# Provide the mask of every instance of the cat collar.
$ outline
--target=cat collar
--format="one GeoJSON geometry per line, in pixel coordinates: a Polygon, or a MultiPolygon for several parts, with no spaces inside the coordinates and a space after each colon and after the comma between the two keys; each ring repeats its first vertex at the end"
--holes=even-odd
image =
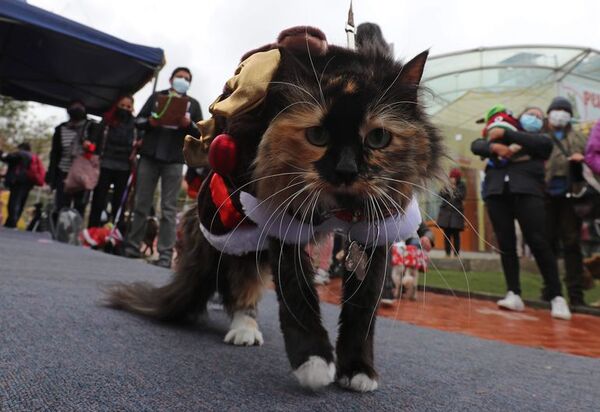
{"type": "Polygon", "coordinates": [[[221,235],[212,234],[208,229],[200,224],[201,231],[212,246],[225,253],[233,255],[241,255],[266,249],[268,237],[276,238],[287,244],[305,244],[314,239],[317,233],[329,233],[334,231],[347,234],[348,238],[359,243],[365,247],[381,246],[413,237],[421,221],[421,217],[418,205],[414,197],[406,208],[404,214],[391,215],[381,220],[370,222],[363,220],[343,220],[334,214],[321,223],[317,225],[302,222],[290,215],[273,204],[259,200],[247,192],[242,192],[239,197],[245,216],[243,220],[249,219],[256,226],[239,224],[228,233],[221,235]]]}

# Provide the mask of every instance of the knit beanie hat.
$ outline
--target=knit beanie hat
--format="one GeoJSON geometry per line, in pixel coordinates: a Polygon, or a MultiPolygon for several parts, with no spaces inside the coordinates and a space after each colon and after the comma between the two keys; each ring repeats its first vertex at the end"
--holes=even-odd
{"type": "Polygon", "coordinates": [[[556,96],[552,101],[550,105],[547,110],[547,114],[548,113],[553,110],[563,110],[573,115],[573,111],[571,102],[566,98],[561,96],[556,96]]]}
{"type": "Polygon", "coordinates": [[[514,118],[511,112],[507,110],[505,106],[499,104],[494,106],[487,112],[485,116],[485,120],[486,124],[481,134],[485,137],[487,134],[487,132],[493,128],[499,127],[505,129],[516,131],[520,129],[518,119],[514,118]]]}

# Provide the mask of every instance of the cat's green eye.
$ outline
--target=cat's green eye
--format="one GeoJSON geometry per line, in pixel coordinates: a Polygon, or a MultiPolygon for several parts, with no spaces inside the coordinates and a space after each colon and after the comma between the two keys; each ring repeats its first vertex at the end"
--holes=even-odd
{"type": "Polygon", "coordinates": [[[317,126],[318,127],[310,127],[305,130],[305,134],[308,141],[313,145],[322,147],[327,145],[330,140],[330,136],[328,132],[325,128],[317,126]]]}
{"type": "Polygon", "coordinates": [[[392,135],[390,132],[382,128],[377,128],[379,129],[374,129],[369,132],[366,136],[365,140],[365,144],[369,147],[373,149],[382,149],[388,146],[391,141],[392,135]]]}

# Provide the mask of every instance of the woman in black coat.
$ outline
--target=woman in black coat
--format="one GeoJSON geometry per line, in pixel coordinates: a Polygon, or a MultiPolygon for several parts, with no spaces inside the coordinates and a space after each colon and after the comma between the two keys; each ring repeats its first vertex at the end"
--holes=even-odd
{"type": "MultiPolygon", "coordinates": [[[[561,295],[561,286],[556,258],[548,241],[545,230],[544,179],[544,161],[549,158],[553,148],[553,143],[549,136],[494,127],[492,121],[492,128],[488,127],[486,139],[476,139],[470,147],[474,154],[489,159],[483,184],[482,193],[501,253],[501,260],[508,291],[506,297],[497,302],[501,308],[519,311],[524,310],[524,304],[521,298],[519,262],[516,250],[515,219],[518,221],[525,239],[530,247],[545,283],[545,290],[552,305],[552,316],[561,319],[570,319],[571,315],[565,300],[561,295]]],[[[544,113],[538,108],[529,108],[520,116],[520,122],[524,127],[530,123],[525,121],[526,115],[538,118],[540,128],[544,113]]]]}
{"type": "Polygon", "coordinates": [[[463,204],[466,193],[466,188],[461,178],[461,173],[459,169],[453,169],[449,175],[451,184],[450,188],[441,191],[440,196],[443,200],[439,212],[437,220],[437,224],[444,232],[444,241],[446,256],[450,256],[452,251],[458,257],[460,250],[460,233],[464,228],[464,208],[463,204]]]}
{"type": "Polygon", "coordinates": [[[127,95],[120,98],[112,109],[107,112],[99,128],[100,132],[96,139],[97,152],[100,156],[101,160],[100,164],[101,168],[98,183],[93,193],[92,204],[88,227],[96,227],[101,225],[101,215],[107,206],[110,187],[113,186],[111,201],[111,220],[114,221],[117,211],[120,207],[123,194],[126,188],[128,179],[131,171],[130,158],[135,138],[135,126],[132,114],[134,101],[132,96],[127,95]]]}

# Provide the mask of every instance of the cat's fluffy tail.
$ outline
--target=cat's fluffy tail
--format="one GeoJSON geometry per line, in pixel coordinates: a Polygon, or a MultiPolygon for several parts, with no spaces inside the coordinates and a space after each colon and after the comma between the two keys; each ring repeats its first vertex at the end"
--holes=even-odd
{"type": "Polygon", "coordinates": [[[131,284],[119,283],[106,288],[105,304],[110,307],[128,311],[164,321],[179,321],[192,320],[206,309],[206,303],[216,289],[216,281],[209,279],[214,268],[212,264],[215,256],[215,252],[205,239],[199,229],[197,213],[194,208],[185,213],[182,222],[182,233],[177,245],[178,257],[177,255],[175,272],[170,282],[164,286],[156,287],[146,282],[136,282],[131,284]]]}

